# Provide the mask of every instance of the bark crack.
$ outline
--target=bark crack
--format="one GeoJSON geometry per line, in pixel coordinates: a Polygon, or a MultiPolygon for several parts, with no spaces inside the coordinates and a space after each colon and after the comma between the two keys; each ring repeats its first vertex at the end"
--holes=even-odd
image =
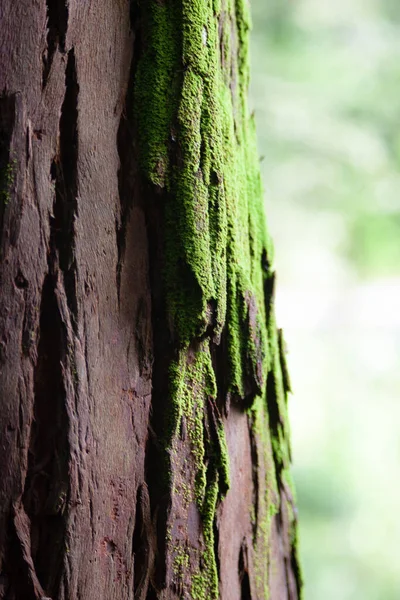
{"type": "Polygon", "coordinates": [[[68,54],[68,58],[65,76],[65,95],[61,110],[59,129],[59,153],[53,160],[51,167],[51,175],[55,188],[54,216],[51,225],[51,237],[50,244],[54,246],[58,254],[59,266],[63,272],[65,292],[75,334],[77,330],[78,309],[76,286],[75,232],[74,223],[78,208],[77,199],[77,169],[78,147],[78,105],[79,85],[77,79],[76,65],[74,49],[71,49],[68,54]]]}
{"type": "Polygon", "coordinates": [[[134,146],[134,132],[132,108],[134,101],[134,84],[140,47],[140,39],[137,15],[136,4],[131,1],[130,8],[131,34],[133,38],[133,53],[130,66],[129,83],[125,98],[124,107],[121,116],[117,136],[117,147],[120,163],[118,172],[119,208],[119,213],[116,218],[116,234],[118,257],[116,276],[118,302],[120,302],[121,280],[121,272],[125,253],[127,226],[136,195],[136,190],[138,178],[137,169],[137,158],[134,146]]]}
{"type": "Polygon", "coordinates": [[[249,418],[249,425],[248,429],[249,433],[252,464],[252,502],[254,509],[254,516],[252,522],[253,543],[256,543],[257,538],[259,515],[259,477],[260,465],[259,460],[258,445],[253,425],[250,421],[250,416],[249,418]]]}
{"type": "Polygon", "coordinates": [[[10,203],[10,196],[14,178],[14,170],[13,159],[11,149],[11,141],[15,125],[16,111],[16,95],[4,95],[0,95],[0,250],[2,246],[2,242],[4,225],[4,218],[10,203]]]}
{"type": "Polygon", "coordinates": [[[38,357],[34,373],[34,395],[33,418],[28,460],[28,468],[22,500],[23,508],[30,522],[29,531],[32,561],[39,581],[49,594],[57,596],[61,578],[64,553],[66,522],[64,515],[68,500],[69,488],[68,464],[69,458],[68,429],[68,419],[66,409],[66,393],[63,381],[62,366],[64,344],[63,327],[56,299],[54,276],[49,273],[44,281],[40,311],[38,357]]]}
{"type": "Polygon", "coordinates": [[[243,540],[240,550],[239,555],[238,568],[240,585],[241,593],[241,600],[252,600],[252,596],[250,586],[249,572],[248,557],[248,550],[247,545],[245,540],[243,540]]]}
{"type": "Polygon", "coordinates": [[[153,525],[151,520],[150,501],[147,485],[144,483],[138,487],[135,517],[135,524],[132,542],[132,550],[134,557],[134,596],[135,600],[145,600],[147,595],[153,570],[156,541],[153,525]]]}
{"type": "Polygon", "coordinates": [[[47,14],[47,46],[43,56],[42,89],[46,86],[49,76],[55,52],[59,48],[61,52],[65,52],[66,35],[68,26],[68,19],[69,15],[68,2],[64,0],[46,0],[47,14]]]}

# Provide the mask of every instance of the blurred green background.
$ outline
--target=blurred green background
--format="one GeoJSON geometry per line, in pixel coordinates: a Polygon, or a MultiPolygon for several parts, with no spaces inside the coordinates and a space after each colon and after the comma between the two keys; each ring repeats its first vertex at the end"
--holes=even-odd
{"type": "Polygon", "coordinates": [[[400,600],[400,585],[400,317],[400,0],[252,0],[253,19],[251,109],[255,110],[269,226],[275,242],[278,285],[276,306],[279,325],[284,327],[289,350],[288,358],[295,393],[290,402],[295,483],[297,487],[300,523],[300,549],[305,579],[305,600],[400,600]]]}

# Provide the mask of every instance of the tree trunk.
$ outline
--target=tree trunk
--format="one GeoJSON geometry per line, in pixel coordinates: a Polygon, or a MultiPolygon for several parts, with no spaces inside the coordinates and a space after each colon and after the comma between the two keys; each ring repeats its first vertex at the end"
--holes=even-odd
{"type": "Polygon", "coordinates": [[[9,600],[212,599],[298,599],[300,580],[296,551],[296,521],[289,467],[290,456],[286,404],[289,388],[281,333],[276,328],[273,310],[274,277],[271,248],[264,224],[262,195],[253,123],[247,108],[249,14],[245,0],[46,0],[0,0],[0,391],[0,597],[9,600]]]}

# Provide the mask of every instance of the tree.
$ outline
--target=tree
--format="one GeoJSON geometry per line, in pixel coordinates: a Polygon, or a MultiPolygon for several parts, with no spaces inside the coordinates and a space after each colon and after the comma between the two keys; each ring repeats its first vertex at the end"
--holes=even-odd
{"type": "Polygon", "coordinates": [[[0,242],[1,246],[0,345],[1,434],[0,457],[0,597],[10,600],[50,599],[265,599],[298,598],[300,581],[296,550],[296,518],[289,469],[290,454],[286,402],[289,387],[281,332],[276,329],[273,308],[274,275],[271,246],[265,227],[253,121],[247,109],[249,12],[245,0],[139,0],[62,1],[2,0],[0,47],[0,242]]]}

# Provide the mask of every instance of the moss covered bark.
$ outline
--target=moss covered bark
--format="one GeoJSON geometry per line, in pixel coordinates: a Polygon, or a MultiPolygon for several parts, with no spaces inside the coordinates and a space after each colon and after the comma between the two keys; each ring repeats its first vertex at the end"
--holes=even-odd
{"type": "Polygon", "coordinates": [[[273,309],[274,272],[272,247],[265,223],[254,123],[247,106],[249,74],[248,38],[250,18],[247,0],[184,0],[180,2],[145,0],[140,7],[143,26],[143,50],[135,76],[134,108],[138,127],[142,170],[148,182],[157,192],[164,219],[164,239],[162,272],[167,336],[171,345],[168,386],[165,392],[165,416],[160,433],[169,474],[167,485],[172,499],[167,518],[167,555],[171,555],[173,587],[185,596],[201,600],[219,598],[218,552],[214,532],[218,508],[229,487],[229,456],[224,432],[231,402],[247,416],[256,450],[252,460],[267,465],[262,484],[254,483],[255,506],[251,507],[253,526],[253,560],[251,587],[254,598],[268,598],[271,587],[271,525],[274,515],[286,514],[292,565],[299,588],[299,577],[295,547],[296,527],[289,467],[290,451],[286,401],[289,388],[281,335],[276,326],[273,309]],[[202,521],[200,547],[183,542],[176,530],[176,513],[187,516],[194,501],[202,521]],[[217,373],[223,370],[223,378],[217,381],[217,373]]]}
{"type": "Polygon", "coordinates": [[[58,599],[113,600],[233,600],[296,599],[299,595],[294,498],[289,473],[290,450],[286,406],[289,385],[281,335],[276,328],[273,307],[274,272],[272,250],[265,224],[254,125],[247,108],[249,11],[245,0],[135,0],[112,2],[5,0],[0,33],[0,394],[0,596],[12,600],[58,599]]]}

